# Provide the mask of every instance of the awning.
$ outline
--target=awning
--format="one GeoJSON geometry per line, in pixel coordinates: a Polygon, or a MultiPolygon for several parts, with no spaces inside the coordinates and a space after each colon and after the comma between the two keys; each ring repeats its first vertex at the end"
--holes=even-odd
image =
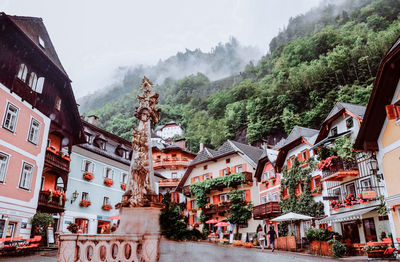
{"type": "Polygon", "coordinates": [[[362,219],[362,215],[367,213],[376,209],[376,207],[369,207],[371,208],[367,208],[338,214],[335,214],[320,220],[317,220],[316,223],[319,224],[329,223],[336,222],[350,221],[353,220],[362,219]]]}
{"type": "Polygon", "coordinates": [[[351,132],[351,130],[347,130],[347,131],[331,136],[327,137],[311,147],[310,150],[317,148],[320,146],[321,146],[329,142],[335,141],[338,138],[351,132]]]}

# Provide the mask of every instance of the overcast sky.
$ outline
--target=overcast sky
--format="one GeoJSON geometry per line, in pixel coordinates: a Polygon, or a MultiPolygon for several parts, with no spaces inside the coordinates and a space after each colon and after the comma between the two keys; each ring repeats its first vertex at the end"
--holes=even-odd
{"type": "Polygon", "coordinates": [[[227,42],[230,36],[236,37],[241,44],[257,46],[263,53],[267,52],[269,42],[288,22],[289,18],[305,12],[318,5],[321,0],[170,0],[119,0],[111,1],[89,0],[72,0],[66,1],[44,0],[0,0],[0,10],[13,15],[42,17],[60,59],[71,79],[76,97],[80,97],[112,83],[116,67],[123,66],[141,64],[151,65],[174,54],[179,51],[198,48],[204,51],[208,51],[220,42],[227,42]]]}

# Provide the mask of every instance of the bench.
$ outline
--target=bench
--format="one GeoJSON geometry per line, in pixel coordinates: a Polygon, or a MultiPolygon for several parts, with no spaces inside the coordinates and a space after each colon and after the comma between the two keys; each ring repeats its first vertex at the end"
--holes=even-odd
{"type": "Polygon", "coordinates": [[[18,252],[27,253],[31,252],[35,252],[38,249],[39,245],[40,240],[41,242],[42,236],[38,235],[40,236],[34,236],[34,238],[28,239],[25,240],[25,244],[17,246],[16,248],[18,252]]]}

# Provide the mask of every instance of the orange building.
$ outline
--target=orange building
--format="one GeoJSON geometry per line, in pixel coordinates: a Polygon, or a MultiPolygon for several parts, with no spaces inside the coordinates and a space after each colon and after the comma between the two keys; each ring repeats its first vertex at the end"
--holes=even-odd
{"type": "Polygon", "coordinates": [[[399,177],[400,159],[400,83],[400,37],[381,61],[372,92],[358,136],[355,143],[355,149],[376,153],[378,165],[375,168],[379,177],[382,172],[387,192],[385,200],[388,207],[388,213],[393,237],[399,239],[400,235],[400,182],[399,177]]]}

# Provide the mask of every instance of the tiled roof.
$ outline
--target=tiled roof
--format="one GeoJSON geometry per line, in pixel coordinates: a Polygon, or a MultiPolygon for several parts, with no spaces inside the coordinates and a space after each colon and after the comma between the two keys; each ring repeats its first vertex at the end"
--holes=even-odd
{"type": "Polygon", "coordinates": [[[295,126],[292,130],[289,135],[279,147],[280,148],[285,146],[289,144],[295,140],[301,137],[305,138],[307,141],[317,134],[318,134],[319,131],[314,129],[307,128],[299,126],[295,126]]]}
{"type": "Polygon", "coordinates": [[[259,159],[259,160],[264,158],[267,157],[268,157],[269,161],[272,163],[274,163],[276,160],[279,153],[279,151],[277,150],[269,149],[265,149],[259,159]]]}
{"type": "Polygon", "coordinates": [[[34,17],[12,16],[7,16],[24,32],[26,36],[30,38],[32,42],[36,44],[38,48],[42,50],[47,57],[58,67],[61,72],[67,76],[67,74],[60,61],[53,45],[50,39],[50,37],[41,18],[34,17]],[[43,40],[45,44],[44,49],[39,43],[39,36],[43,40]]]}
{"type": "Polygon", "coordinates": [[[337,102],[328,115],[324,121],[325,122],[336,114],[343,109],[346,109],[362,119],[363,119],[365,112],[366,108],[365,106],[347,103],[341,102],[337,102]]]}

